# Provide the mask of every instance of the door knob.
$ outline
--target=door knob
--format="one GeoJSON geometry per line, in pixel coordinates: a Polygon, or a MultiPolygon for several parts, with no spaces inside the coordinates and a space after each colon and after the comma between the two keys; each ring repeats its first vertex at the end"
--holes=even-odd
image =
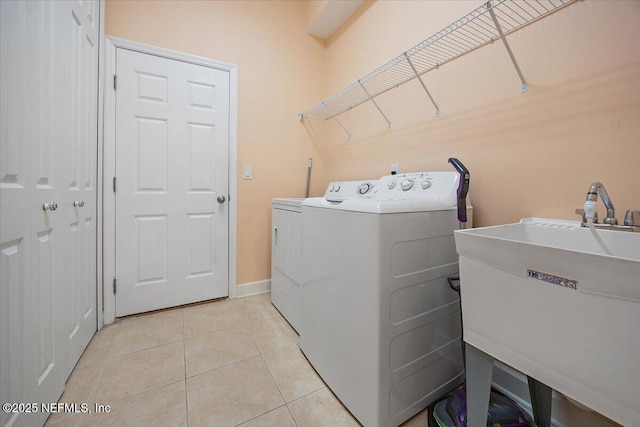
{"type": "Polygon", "coordinates": [[[217,199],[218,203],[222,204],[223,203],[227,200],[226,199],[224,195],[220,195],[222,196],[218,196],[217,199]]]}
{"type": "Polygon", "coordinates": [[[82,207],[86,204],[85,203],[83,200],[78,201],[77,200],[73,202],[73,206],[76,207],[82,207]]]}
{"type": "Polygon", "coordinates": [[[43,206],[43,210],[48,210],[53,211],[57,210],[57,206],[58,207],[56,202],[52,202],[48,203],[44,203],[43,206]]]}

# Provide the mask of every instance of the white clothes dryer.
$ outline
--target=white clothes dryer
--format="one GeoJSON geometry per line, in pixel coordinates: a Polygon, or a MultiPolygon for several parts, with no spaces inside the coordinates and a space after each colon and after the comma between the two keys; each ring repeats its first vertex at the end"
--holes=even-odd
{"type": "MultiPolygon", "coordinates": [[[[302,330],[301,319],[302,304],[301,300],[302,264],[302,223],[301,206],[304,198],[274,198],[272,202],[272,235],[271,258],[271,302],[276,307],[289,323],[300,335],[302,330]]],[[[368,180],[364,181],[352,181],[330,182],[323,197],[328,200],[337,201],[359,198],[368,198],[375,188],[378,180],[368,180]]]]}
{"type": "MultiPolygon", "coordinates": [[[[456,172],[425,172],[382,177],[369,197],[333,202],[324,198],[308,198],[303,203],[303,265],[301,349],[318,373],[342,402],[364,426],[397,426],[461,383],[464,379],[458,294],[449,288],[447,277],[458,275],[458,262],[453,233],[458,226],[456,198],[459,176],[456,172]]],[[[471,221],[471,208],[469,203],[468,214],[471,221]]]]}
{"type": "Polygon", "coordinates": [[[299,331],[301,320],[301,293],[300,289],[302,272],[302,224],[301,205],[305,198],[273,198],[272,203],[271,269],[271,301],[293,328],[299,331]]]}

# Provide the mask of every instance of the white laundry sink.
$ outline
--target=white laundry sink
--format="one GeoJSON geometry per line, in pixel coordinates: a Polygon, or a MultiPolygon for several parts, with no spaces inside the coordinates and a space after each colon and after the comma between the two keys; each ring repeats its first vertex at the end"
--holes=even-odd
{"type": "Polygon", "coordinates": [[[587,406],[624,425],[640,425],[640,233],[597,230],[597,238],[590,229],[581,227],[579,222],[530,218],[515,224],[456,231],[455,237],[460,264],[464,341],[587,406]]]}

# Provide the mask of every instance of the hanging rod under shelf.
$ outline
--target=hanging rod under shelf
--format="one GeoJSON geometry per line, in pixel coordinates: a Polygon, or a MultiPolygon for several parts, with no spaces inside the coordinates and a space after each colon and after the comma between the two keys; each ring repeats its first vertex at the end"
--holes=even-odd
{"type": "MultiPolygon", "coordinates": [[[[439,115],[438,107],[421,78],[422,75],[498,39],[502,39],[522,82],[521,91],[526,91],[526,83],[505,36],[566,6],[577,0],[491,0],[471,12],[420,43],[381,66],[303,113],[299,114],[300,121],[306,117],[326,119],[333,118],[389,90],[397,87],[415,78],[419,80],[439,115]]],[[[377,108],[390,125],[388,119],[376,104],[377,108]]]]}

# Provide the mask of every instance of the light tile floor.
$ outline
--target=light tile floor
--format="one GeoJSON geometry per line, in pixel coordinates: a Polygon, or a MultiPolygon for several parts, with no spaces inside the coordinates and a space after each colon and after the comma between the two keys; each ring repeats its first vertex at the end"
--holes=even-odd
{"type": "MultiPolygon", "coordinates": [[[[320,379],[299,349],[298,336],[270,302],[269,293],[241,299],[229,299],[125,318],[105,327],[95,335],[69,378],[60,403],[87,403],[92,411],[95,404],[111,406],[109,413],[57,413],[50,416],[45,426],[216,426],[320,426],[359,426],[357,422],[320,379]]],[[[403,425],[409,427],[428,425],[424,411],[403,425]]]]}

